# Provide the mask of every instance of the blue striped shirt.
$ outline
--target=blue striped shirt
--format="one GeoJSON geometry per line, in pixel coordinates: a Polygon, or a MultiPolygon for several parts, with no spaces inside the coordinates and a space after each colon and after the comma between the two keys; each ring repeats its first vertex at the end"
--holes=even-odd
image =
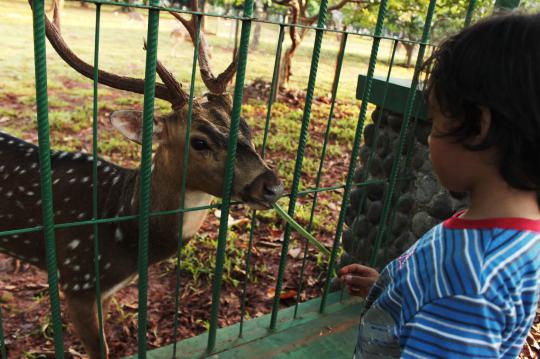
{"type": "Polygon", "coordinates": [[[431,229],[399,258],[393,261],[382,271],[379,279],[369,294],[360,324],[355,358],[375,358],[392,357],[415,358],[455,358],[464,357],[487,358],[514,358],[518,356],[534,318],[538,301],[540,272],[540,221],[514,218],[505,218],[481,220],[467,220],[457,215],[431,229]]]}

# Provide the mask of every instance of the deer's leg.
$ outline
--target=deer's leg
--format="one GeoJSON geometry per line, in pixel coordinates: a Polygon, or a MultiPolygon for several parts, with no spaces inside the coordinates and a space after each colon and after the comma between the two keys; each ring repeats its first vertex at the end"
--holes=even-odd
{"type": "MultiPolygon", "coordinates": [[[[66,295],[66,302],[70,319],[73,324],[80,339],[90,359],[101,359],[100,345],[99,328],[95,296],[89,296],[85,298],[78,297],[74,295],[72,296],[66,295]]],[[[105,359],[108,358],[108,349],[105,336],[105,359]]],[[[104,313],[103,317],[107,317],[104,313]]]]}

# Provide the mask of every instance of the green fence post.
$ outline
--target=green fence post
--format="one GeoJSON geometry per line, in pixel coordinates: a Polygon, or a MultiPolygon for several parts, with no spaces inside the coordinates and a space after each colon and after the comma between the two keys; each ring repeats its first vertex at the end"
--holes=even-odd
{"type": "Polygon", "coordinates": [[[385,234],[385,227],[387,223],[391,205],[393,201],[393,197],[398,175],[400,171],[400,164],[401,156],[407,137],[407,133],[410,119],[413,109],[421,68],[423,62],[423,58],[431,27],[431,23],[435,8],[436,0],[431,0],[429,4],[421,41],[414,73],[404,114],[402,126],[399,139],[398,148],[396,149],[384,202],[384,204],[379,227],[373,248],[369,266],[374,266],[377,260],[378,252],[380,245],[385,234]]]}
{"type": "Polygon", "coordinates": [[[320,306],[320,312],[324,312],[330,287],[330,283],[333,275],[333,270],[342,233],[347,207],[349,200],[360,144],[361,137],[367,112],[367,108],[371,91],[371,85],[377,60],[378,51],[381,38],[384,21],[387,9],[387,0],[382,0],[379,6],[378,18],[375,29],[371,54],[367,75],[366,86],[363,94],[361,107],[351,157],[340,213],[338,221],[336,234],[334,240],[331,257],[329,262],[325,284],[320,306]]]}
{"type": "MultiPolygon", "coordinates": [[[[149,14],[147,36],[144,100],[143,115],[143,124],[141,158],[139,208],[140,209],[139,222],[138,265],[139,266],[138,321],[138,354],[139,358],[146,358],[147,301],[148,281],[148,248],[149,226],[151,203],[151,176],[152,142],[155,90],[155,79],[157,59],[158,32],[159,22],[159,10],[150,7],[149,14]]],[[[159,0],[150,0],[150,6],[159,6],[159,0]]]]}
{"type": "Polygon", "coordinates": [[[37,116],[40,171],[43,221],[46,250],[46,260],[53,325],[55,352],[56,358],[64,358],[63,338],[58,287],[57,266],[56,250],[54,226],[53,198],[52,193],[49,128],[48,115],[47,78],[45,35],[45,21],[44,0],[34,0],[33,5],[33,25],[35,68],[37,116]]]}
{"type": "MultiPolygon", "coordinates": [[[[294,216],[295,208],[300,180],[304,153],[307,140],[308,128],[310,120],[312,103],[315,86],[321,46],[324,33],[324,27],[326,23],[326,19],[328,4],[328,0],[322,0],[320,6],[315,39],[308,84],[306,95],[306,100],[300,133],[297,154],[288,210],[288,214],[292,217],[294,216]]],[[[287,224],[285,228],[284,236],[276,285],[270,323],[270,330],[276,329],[278,311],[280,302],[280,297],[288,253],[288,246],[292,228],[287,224]]]]}
{"type": "MultiPolygon", "coordinates": [[[[98,166],[98,110],[98,86],[99,64],[99,50],[100,28],[101,4],[97,3],[96,6],[95,32],[93,88],[93,119],[92,126],[93,130],[92,155],[93,159],[92,168],[92,219],[94,222],[98,217],[98,166]]],[[[99,266],[100,262],[99,239],[99,230],[98,225],[95,221],[93,226],[94,246],[94,257],[96,285],[96,300],[98,319],[98,325],[100,344],[100,352],[102,357],[105,358],[105,340],[103,330],[103,316],[101,302],[100,273],[99,266]]]]}
{"type": "Polygon", "coordinates": [[[254,0],[246,0],[244,6],[244,19],[242,19],[242,24],[241,35],[238,58],[238,65],[235,85],[230,129],[229,135],[227,159],[224,180],[223,198],[221,210],[221,215],[217,248],[215,273],[213,286],[211,315],[207,349],[208,352],[212,352],[215,347],[218,321],[219,305],[226,245],[228,226],[228,219],[231,200],[233,178],[240,118],[242,107],[244,84],[247,61],[248,49],[254,0]]]}

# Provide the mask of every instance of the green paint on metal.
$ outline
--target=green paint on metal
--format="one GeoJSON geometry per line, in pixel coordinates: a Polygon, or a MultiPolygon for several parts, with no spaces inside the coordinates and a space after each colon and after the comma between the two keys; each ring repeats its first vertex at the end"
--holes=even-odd
{"type": "Polygon", "coordinates": [[[464,23],[464,27],[469,27],[472,20],[473,13],[476,5],[476,0],[470,0],[469,3],[467,11],[466,16],[464,23]]]}
{"type": "MultiPolygon", "coordinates": [[[[208,353],[205,348],[208,338],[208,332],[198,336],[184,340],[178,343],[180,355],[172,357],[173,350],[172,344],[148,352],[148,359],[163,359],[180,358],[184,359],[207,358],[268,358],[270,354],[276,357],[294,355],[299,358],[307,358],[306,353],[312,352],[311,357],[322,358],[315,353],[322,348],[338,348],[340,344],[342,349],[336,352],[340,356],[332,356],[328,358],[351,357],[354,347],[358,324],[363,303],[358,297],[351,297],[347,294],[342,301],[338,292],[329,295],[326,313],[321,315],[318,310],[320,306],[320,297],[300,304],[301,314],[297,319],[291,319],[295,307],[283,309],[279,325],[275,330],[269,331],[267,325],[270,314],[246,322],[243,338],[237,336],[239,323],[219,330],[220,340],[217,344],[213,353],[208,353]],[[281,354],[272,351],[281,349],[281,354]]],[[[135,355],[125,359],[134,359],[139,358],[135,355]]]]}
{"type": "Polygon", "coordinates": [[[7,359],[7,355],[5,343],[4,331],[3,329],[2,310],[0,306],[0,350],[2,357],[2,359],[7,359]]]}
{"type": "MultiPolygon", "coordinates": [[[[271,116],[272,105],[274,101],[279,75],[282,48],[284,37],[284,26],[281,25],[280,27],[276,52],[273,75],[267,109],[267,113],[264,130],[261,154],[261,159],[265,158],[269,127],[271,116]]],[[[243,284],[241,303],[241,313],[239,327],[239,335],[240,339],[243,335],[244,322],[246,310],[247,290],[250,272],[250,264],[252,252],[254,233],[257,226],[256,214],[256,210],[253,210],[251,214],[251,222],[248,246],[248,251],[246,255],[245,274],[245,278],[243,284]]]]}
{"type": "Polygon", "coordinates": [[[35,68],[37,116],[41,189],[42,210],[46,251],[46,260],[53,325],[55,352],[56,358],[64,358],[63,336],[60,309],[60,304],[58,286],[56,248],[55,239],[52,189],[48,113],[47,80],[45,34],[45,21],[44,0],[34,0],[33,5],[33,25],[35,68]]]}
{"type": "Polygon", "coordinates": [[[406,140],[409,123],[417,92],[415,89],[417,88],[426,45],[429,38],[431,23],[435,8],[436,0],[431,0],[429,4],[428,11],[426,16],[421,43],[418,54],[410,92],[407,100],[407,104],[400,133],[399,144],[394,156],[390,178],[385,197],[383,209],[379,226],[370,261],[370,266],[375,266],[377,262],[379,249],[382,240],[384,236],[390,209],[393,199],[394,192],[400,167],[401,154],[406,140]]]}
{"type": "MultiPolygon", "coordinates": [[[[195,90],[195,77],[197,66],[197,61],[199,53],[200,41],[200,31],[202,22],[202,18],[199,15],[197,18],[194,53],[192,63],[192,73],[190,87],[190,93],[188,103],[188,111],[187,118],[186,133],[183,151],[184,151],[182,180],[181,183],[180,204],[180,208],[185,208],[185,195],[187,182],[190,141],[189,142],[190,136],[192,120],[194,94],[195,90]]],[[[180,275],[180,267],[181,269],[180,259],[183,240],[183,228],[184,212],[179,212],[179,222],[178,239],[176,259],[175,298],[175,309],[173,335],[173,340],[174,344],[173,349],[173,355],[176,355],[176,345],[178,330],[179,309],[180,275]]]]}
{"type": "MultiPolygon", "coordinates": [[[[152,140],[155,92],[155,79],[157,59],[158,32],[159,20],[159,11],[154,9],[150,9],[148,22],[145,79],[145,86],[143,112],[142,146],[141,153],[140,185],[139,204],[139,233],[138,256],[139,283],[138,304],[138,352],[139,358],[146,358],[147,303],[148,279],[148,248],[149,226],[151,198],[151,172],[152,150],[152,140]]],[[[151,5],[159,6],[159,0],[151,0],[151,5]]]]}
{"type": "Polygon", "coordinates": [[[373,42],[367,74],[367,80],[357,126],[355,136],[343,197],[335,236],[332,250],[332,254],[329,262],[323,294],[321,301],[320,311],[324,313],[327,297],[329,293],[331,280],[334,273],[334,267],[340,240],[342,234],[346,211],[348,204],[359,150],[361,137],[367,112],[368,99],[370,98],[371,88],[372,81],[376,64],[380,40],[380,34],[382,33],[384,21],[387,9],[387,0],[382,0],[379,6],[378,18],[375,29],[375,36],[373,42]]]}
{"type": "MultiPolygon", "coordinates": [[[[396,78],[385,79],[379,76],[374,76],[372,83],[372,90],[367,102],[380,106],[384,106],[385,109],[396,113],[403,114],[406,109],[408,94],[411,87],[411,80],[400,79],[396,78]]],[[[427,111],[421,88],[417,86],[414,107],[420,109],[418,116],[422,119],[427,119],[427,111]]],[[[366,87],[367,77],[364,75],[359,75],[356,96],[357,99],[362,99],[366,87]]]]}
{"type": "MultiPolygon", "coordinates": [[[[328,141],[329,141],[331,125],[334,114],[334,110],[342,67],[348,36],[347,34],[343,34],[340,43],[340,47],[337,60],[337,66],[333,83],[332,94],[332,100],[326,127],[320,161],[314,188],[319,188],[322,176],[328,141]]],[[[293,317],[296,318],[298,311],[298,305],[300,302],[300,297],[303,290],[303,283],[305,267],[307,262],[308,248],[308,240],[305,241],[304,246],[302,265],[300,273],[299,284],[295,304],[295,309],[293,317]]],[[[315,192],[311,209],[310,217],[307,230],[309,233],[312,229],[318,197],[318,192],[315,192]]]]}
{"type": "MultiPolygon", "coordinates": [[[[307,132],[310,120],[312,103],[315,86],[321,46],[324,33],[323,29],[325,25],[328,2],[327,0],[322,0],[319,11],[314,47],[312,55],[310,72],[306,96],[306,101],[303,116],[296,159],[289,205],[288,214],[292,217],[294,215],[298,189],[300,182],[304,153],[307,140],[307,132]]],[[[278,273],[270,323],[270,329],[275,330],[280,302],[280,297],[285,269],[288,253],[288,248],[291,232],[291,227],[287,224],[285,229],[278,273]]]]}
{"type": "Polygon", "coordinates": [[[230,129],[229,134],[228,149],[224,179],[223,200],[222,205],[217,248],[215,273],[214,278],[212,297],[212,303],[208,341],[207,351],[212,352],[215,347],[218,321],[220,295],[225,254],[228,226],[228,221],[232,190],[232,186],[234,174],[234,168],[240,119],[243,97],[243,93],[251,26],[251,18],[254,4],[253,0],[246,0],[244,7],[244,16],[249,20],[243,20],[239,50],[237,72],[235,85],[230,129]]]}
{"type": "MultiPolygon", "coordinates": [[[[97,166],[98,162],[98,86],[99,64],[99,51],[100,25],[101,5],[96,3],[95,35],[94,54],[93,94],[93,111],[92,134],[93,138],[92,147],[93,160],[92,167],[92,219],[95,220],[98,216],[98,170],[97,166]]],[[[103,316],[101,302],[100,270],[99,269],[100,261],[99,236],[98,223],[93,223],[94,249],[94,266],[96,282],[96,302],[98,317],[98,324],[100,347],[100,354],[103,359],[105,356],[105,341],[103,327],[103,316]]]]}

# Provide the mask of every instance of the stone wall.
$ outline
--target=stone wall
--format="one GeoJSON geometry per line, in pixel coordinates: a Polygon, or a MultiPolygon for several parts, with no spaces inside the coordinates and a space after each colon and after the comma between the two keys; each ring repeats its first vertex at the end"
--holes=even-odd
{"type": "MultiPolygon", "coordinates": [[[[377,266],[382,266],[398,256],[433,226],[449,217],[456,211],[465,207],[466,199],[462,196],[451,194],[440,185],[433,171],[429,156],[427,138],[432,124],[424,120],[411,120],[409,129],[410,135],[407,144],[401,154],[401,171],[394,194],[394,200],[389,215],[384,237],[379,250],[377,266]],[[411,146],[411,152],[407,157],[407,149],[411,146]]],[[[373,123],[366,126],[364,130],[364,143],[360,149],[360,162],[354,178],[355,183],[367,181],[371,182],[384,179],[384,183],[378,183],[354,189],[351,194],[351,199],[346,218],[348,229],[344,232],[342,243],[345,253],[342,257],[340,266],[354,262],[369,263],[372,250],[378,231],[393,160],[398,148],[399,134],[404,116],[384,110],[382,115],[378,107],[372,114],[373,123]]]]}

